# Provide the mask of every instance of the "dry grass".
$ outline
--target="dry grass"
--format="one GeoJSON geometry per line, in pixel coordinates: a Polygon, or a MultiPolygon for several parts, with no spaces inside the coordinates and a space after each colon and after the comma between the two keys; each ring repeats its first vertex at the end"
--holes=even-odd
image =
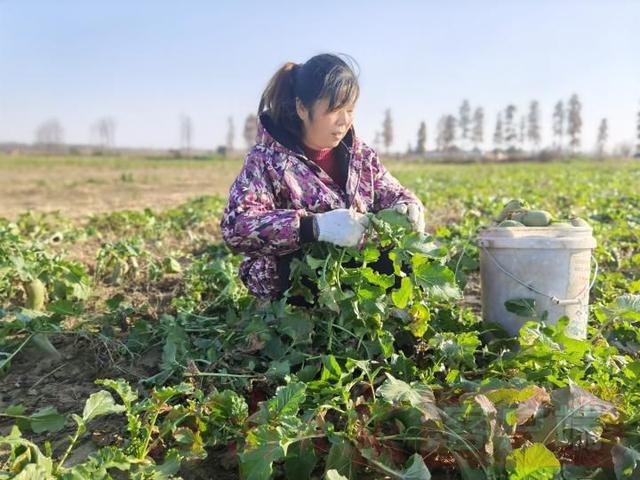
{"type": "Polygon", "coordinates": [[[77,218],[93,213],[125,209],[142,209],[148,207],[159,209],[169,208],[199,195],[215,195],[226,196],[230,185],[241,168],[242,158],[227,159],[219,158],[200,160],[152,159],[123,157],[42,157],[0,156],[0,216],[14,220],[18,214],[31,210],[46,212],[60,210],[66,217],[77,218]]]}

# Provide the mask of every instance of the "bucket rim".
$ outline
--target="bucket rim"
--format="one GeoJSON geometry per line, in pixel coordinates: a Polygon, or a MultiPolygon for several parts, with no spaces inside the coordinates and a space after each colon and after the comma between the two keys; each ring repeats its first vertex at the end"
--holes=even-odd
{"type": "Polygon", "coordinates": [[[527,226],[519,227],[500,227],[492,225],[481,230],[477,233],[477,238],[521,239],[527,238],[528,239],[538,238],[543,239],[562,239],[593,238],[593,229],[590,227],[569,227],[565,226],[559,227],[548,226],[544,227],[531,227],[527,226]]]}

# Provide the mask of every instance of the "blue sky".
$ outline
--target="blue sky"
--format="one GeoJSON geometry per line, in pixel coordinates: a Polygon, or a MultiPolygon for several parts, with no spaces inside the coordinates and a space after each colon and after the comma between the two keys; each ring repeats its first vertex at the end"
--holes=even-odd
{"type": "Polygon", "coordinates": [[[600,118],[607,117],[610,127],[610,145],[634,141],[636,114],[640,105],[640,1],[460,1],[456,2],[384,1],[235,1],[68,1],[0,0],[0,140],[32,141],[37,124],[52,116],[61,119],[67,142],[88,143],[91,123],[105,114],[117,120],[116,145],[174,147],[179,144],[179,116],[187,113],[194,121],[194,146],[208,148],[225,143],[227,117],[231,115],[236,125],[236,145],[241,144],[241,127],[247,114],[256,111],[261,92],[271,75],[284,61],[302,62],[320,52],[346,53],[354,57],[360,66],[361,95],[356,108],[355,129],[370,144],[383,119],[384,108],[391,108],[395,127],[394,150],[405,151],[408,142],[414,143],[420,120],[427,121],[429,147],[433,148],[437,119],[445,113],[457,113],[461,101],[467,97],[473,106],[484,106],[487,117],[485,138],[491,139],[496,113],[512,102],[522,113],[532,98],[541,101],[544,142],[550,142],[551,111],[555,102],[577,92],[583,103],[583,147],[592,148],[600,118]]]}

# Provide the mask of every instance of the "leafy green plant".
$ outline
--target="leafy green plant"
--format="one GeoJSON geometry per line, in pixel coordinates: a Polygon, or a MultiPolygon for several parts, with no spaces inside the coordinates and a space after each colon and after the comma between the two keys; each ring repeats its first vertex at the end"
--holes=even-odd
{"type": "MultiPolygon", "coordinates": [[[[635,185],[640,179],[637,165],[569,161],[565,163],[449,166],[402,165],[397,174],[425,202],[429,235],[406,232],[406,219],[388,210],[373,216],[363,249],[343,249],[320,243],[306,248],[294,265],[290,295],[302,295],[315,305],[307,309],[281,302],[263,303],[252,299],[238,278],[239,258],[218,241],[218,223],[225,199],[204,196],[165,211],[124,211],[95,215],[83,226],[54,215],[23,215],[15,223],[0,218],[0,361],[5,368],[40,335],[63,333],[80,320],[85,338],[110,339],[133,361],[161,350],[160,361],[144,371],[146,391],[137,391],[122,380],[106,380],[102,384],[120,397],[114,422],[123,420],[116,440],[81,459],[78,448],[85,440],[79,422],[61,451],[35,445],[29,435],[47,433],[53,440],[67,418],[52,407],[6,406],[0,415],[3,426],[15,421],[17,429],[3,438],[0,478],[172,478],[218,449],[232,465],[236,459],[244,478],[435,478],[442,472],[469,480],[519,478],[636,478],[638,470],[640,427],[640,334],[638,311],[640,256],[637,250],[640,202],[635,185]],[[479,312],[478,249],[473,242],[481,225],[490,224],[497,206],[519,196],[561,218],[582,217],[592,225],[598,245],[593,252],[601,267],[592,292],[588,341],[565,336],[566,318],[551,327],[541,323],[531,299],[513,299],[506,308],[529,321],[513,339],[481,321],[479,312]],[[84,266],[68,260],[62,249],[89,238],[106,242],[99,280],[109,280],[118,261],[130,268],[119,284],[98,285],[108,289],[109,300],[88,298],[90,282],[84,266]],[[150,303],[141,306],[129,296],[144,281],[150,303]],[[380,273],[371,267],[385,255],[390,259],[392,273],[380,273]],[[599,468],[578,465],[583,457],[597,457],[599,468]],[[320,286],[317,299],[307,286],[307,280],[320,286]],[[47,293],[38,295],[37,280],[47,293]],[[60,463],[68,445],[72,452],[60,463]]],[[[94,421],[78,416],[90,430],[94,421]]]]}
{"type": "Polygon", "coordinates": [[[113,284],[118,285],[125,281],[130,281],[139,277],[143,272],[143,265],[140,264],[141,261],[149,262],[151,257],[145,248],[142,240],[138,237],[119,240],[114,243],[108,243],[103,245],[98,252],[96,260],[96,266],[95,277],[105,280],[113,284]]]}
{"type": "Polygon", "coordinates": [[[83,303],[89,296],[91,288],[90,278],[83,266],[78,263],[66,260],[62,254],[54,254],[47,250],[44,245],[36,241],[29,241],[21,236],[16,225],[9,224],[4,227],[0,226],[0,305],[8,307],[0,312],[0,318],[4,319],[0,326],[0,371],[28,342],[36,345],[44,355],[59,358],[59,354],[50,341],[48,334],[58,329],[63,316],[81,312],[83,303]]]}

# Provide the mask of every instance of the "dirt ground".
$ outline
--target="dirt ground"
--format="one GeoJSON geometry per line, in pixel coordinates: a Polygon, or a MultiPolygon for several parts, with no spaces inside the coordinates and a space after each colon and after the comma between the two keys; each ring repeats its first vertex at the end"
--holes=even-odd
{"type": "MultiPolygon", "coordinates": [[[[245,157],[241,154],[232,158],[187,159],[130,157],[14,156],[0,154],[0,216],[13,220],[20,214],[29,210],[41,212],[59,211],[66,217],[74,219],[86,217],[90,214],[128,209],[141,210],[148,207],[159,210],[172,207],[198,196],[211,195],[227,196],[230,186],[240,170],[245,157]]],[[[389,160],[384,163],[395,172],[411,167],[402,163],[389,160]]],[[[434,217],[450,215],[450,212],[430,212],[434,217]]]]}
{"type": "Polygon", "coordinates": [[[93,213],[125,209],[166,208],[174,206],[191,198],[203,195],[214,195],[227,196],[230,185],[242,166],[243,158],[198,160],[128,158],[124,157],[13,157],[0,155],[0,216],[14,220],[18,214],[31,210],[46,212],[59,210],[67,217],[74,218],[83,217],[93,213]]]}

